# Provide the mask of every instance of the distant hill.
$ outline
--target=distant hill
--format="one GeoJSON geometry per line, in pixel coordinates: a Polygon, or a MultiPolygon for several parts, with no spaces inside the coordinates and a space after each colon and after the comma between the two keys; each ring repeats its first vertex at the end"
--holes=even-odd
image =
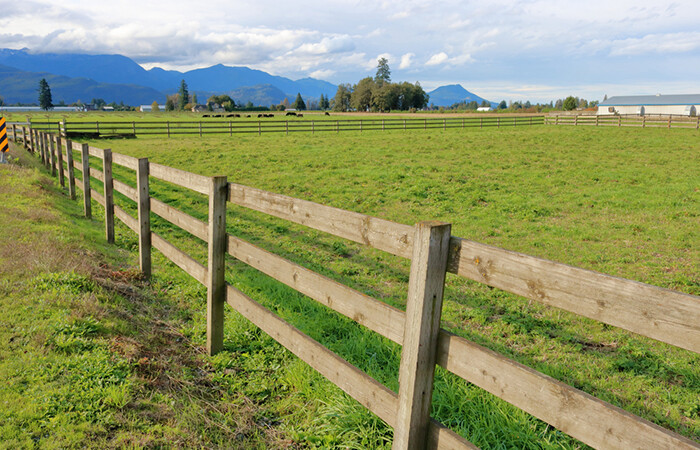
{"type": "Polygon", "coordinates": [[[67,104],[80,100],[87,103],[94,98],[101,98],[109,102],[123,102],[128,105],[151,104],[154,100],[164,104],[165,97],[163,93],[148,87],[134,85],[102,83],[86,78],[72,78],[43,72],[29,72],[10,67],[0,65],[0,95],[7,104],[22,103],[29,104],[38,102],[38,87],[40,79],[45,78],[51,87],[53,103],[57,104],[62,100],[67,104]]]}
{"type": "Polygon", "coordinates": [[[442,86],[428,93],[429,95],[429,103],[438,106],[448,107],[456,103],[463,101],[470,102],[475,101],[480,105],[483,101],[487,101],[492,107],[496,107],[497,103],[489,101],[467,90],[459,84],[450,85],[442,86]]]}
{"type": "MultiPolygon", "coordinates": [[[[271,85],[283,92],[284,96],[294,98],[300,92],[304,98],[318,98],[321,94],[332,97],[337,90],[337,86],[321,80],[306,78],[296,81],[245,67],[232,67],[219,64],[211,67],[182,72],[154,68],[146,70],[129,58],[121,55],[103,55],[32,53],[25,49],[21,50],[0,49],[0,65],[16,68],[28,72],[49,73],[66,77],[91,79],[101,83],[139,85],[165,93],[176,93],[182,79],[186,81],[190,90],[217,93],[226,93],[240,88],[264,85],[271,85]]],[[[255,94],[263,98],[266,94],[262,93],[255,94]]],[[[104,100],[112,101],[111,97],[104,100]]],[[[248,88],[247,93],[253,92],[248,88]]]]}

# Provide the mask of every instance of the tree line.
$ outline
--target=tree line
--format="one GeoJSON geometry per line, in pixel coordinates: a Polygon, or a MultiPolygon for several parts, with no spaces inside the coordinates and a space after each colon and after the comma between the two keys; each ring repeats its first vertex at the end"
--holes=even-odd
{"type": "Polygon", "coordinates": [[[341,112],[346,111],[379,112],[395,110],[413,110],[422,109],[427,106],[429,97],[418,82],[414,84],[407,82],[395,83],[391,82],[391,72],[386,58],[381,58],[378,62],[377,71],[375,77],[365,77],[353,86],[348,83],[339,85],[334,98],[330,100],[329,105],[332,110],[341,112]]]}

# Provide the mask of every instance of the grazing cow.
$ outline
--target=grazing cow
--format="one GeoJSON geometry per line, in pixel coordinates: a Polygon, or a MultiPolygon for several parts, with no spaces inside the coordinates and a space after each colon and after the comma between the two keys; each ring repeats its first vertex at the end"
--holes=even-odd
{"type": "Polygon", "coordinates": [[[211,117],[217,118],[221,118],[223,116],[220,114],[216,114],[211,117]]]}
{"type": "Polygon", "coordinates": [[[205,115],[201,116],[207,118],[211,116],[208,114],[204,114],[205,115]]]}
{"type": "Polygon", "coordinates": [[[233,114],[226,114],[225,118],[226,116],[227,118],[231,117],[235,117],[237,115],[233,114]]]}
{"type": "Polygon", "coordinates": [[[248,118],[249,118],[252,116],[249,114],[245,116],[248,118]]]}
{"type": "Polygon", "coordinates": [[[237,117],[235,118],[239,118],[242,116],[239,114],[234,114],[233,116],[237,117]]]}
{"type": "Polygon", "coordinates": [[[324,114],[326,116],[330,116],[329,112],[326,111],[324,114]]]}
{"type": "Polygon", "coordinates": [[[263,117],[263,114],[261,113],[256,116],[259,118],[263,117]]]}
{"type": "Polygon", "coordinates": [[[296,112],[293,112],[289,111],[291,112],[286,112],[286,114],[284,115],[289,116],[295,116],[297,115],[296,112]]]}
{"type": "Polygon", "coordinates": [[[296,116],[301,118],[302,116],[303,118],[303,114],[301,113],[297,114],[296,116]]]}

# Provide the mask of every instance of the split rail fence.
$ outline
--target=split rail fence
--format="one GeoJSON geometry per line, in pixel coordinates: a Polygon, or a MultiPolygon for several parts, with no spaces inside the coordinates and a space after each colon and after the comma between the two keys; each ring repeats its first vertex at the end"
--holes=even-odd
{"type": "Polygon", "coordinates": [[[207,349],[210,355],[222,350],[225,302],[394,428],[394,448],[477,448],[463,438],[429,417],[435,363],[577,439],[595,448],[700,448],[700,444],[650,422],[475,343],[439,328],[445,273],[449,272],[700,354],[700,297],[557,263],[452,236],[449,223],[424,222],[410,226],[228,182],[225,176],[206,177],[71,141],[49,133],[13,126],[12,137],[38,156],[75,200],[76,188],[82,190],[85,216],[92,217],[92,199],[104,207],[106,239],[114,242],[114,217],[138,235],[141,271],[150,276],[152,246],[207,288],[207,349]],[[316,229],[412,260],[405,312],[264,250],[226,232],[227,202],[316,229]],[[399,392],[395,393],[224,281],[225,259],[228,254],[398,344],[403,346],[399,372],[399,392]],[[149,178],[160,179],[208,196],[208,222],[199,220],[150,196],[149,178]],[[149,229],[151,212],[208,243],[207,265],[203,265],[149,229]],[[135,171],[135,188],[112,177],[113,164],[135,171]],[[113,203],[114,190],[137,203],[137,218],[113,203]],[[103,182],[102,193],[90,187],[93,178],[103,182]],[[91,158],[101,162],[102,171],[90,167],[91,158]],[[82,180],[76,179],[75,170],[80,171],[82,180]]]}
{"type": "Polygon", "coordinates": [[[700,130],[700,116],[694,117],[675,115],[662,116],[616,115],[550,115],[545,117],[544,123],[548,125],[600,126],[635,127],[669,128],[684,128],[700,130]]]}
{"type": "Polygon", "coordinates": [[[118,121],[32,121],[29,126],[34,129],[58,133],[63,137],[86,135],[95,136],[124,136],[157,135],[171,136],[176,135],[192,135],[221,134],[225,135],[244,134],[282,133],[307,132],[311,133],[322,132],[371,131],[448,129],[463,128],[512,127],[538,125],[544,124],[544,116],[524,116],[497,116],[436,118],[344,119],[337,120],[329,119],[311,120],[307,119],[277,120],[273,118],[258,120],[241,119],[235,120],[219,120],[215,119],[196,121],[134,121],[130,122],[118,121]]]}

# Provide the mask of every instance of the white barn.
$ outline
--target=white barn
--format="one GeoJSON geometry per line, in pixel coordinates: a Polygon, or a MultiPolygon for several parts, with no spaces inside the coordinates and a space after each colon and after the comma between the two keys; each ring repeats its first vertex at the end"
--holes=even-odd
{"type": "Polygon", "coordinates": [[[690,95],[658,95],[638,96],[615,96],[603,101],[598,106],[597,115],[613,115],[617,114],[622,115],[673,115],[696,116],[700,110],[700,94],[690,95]]]}

